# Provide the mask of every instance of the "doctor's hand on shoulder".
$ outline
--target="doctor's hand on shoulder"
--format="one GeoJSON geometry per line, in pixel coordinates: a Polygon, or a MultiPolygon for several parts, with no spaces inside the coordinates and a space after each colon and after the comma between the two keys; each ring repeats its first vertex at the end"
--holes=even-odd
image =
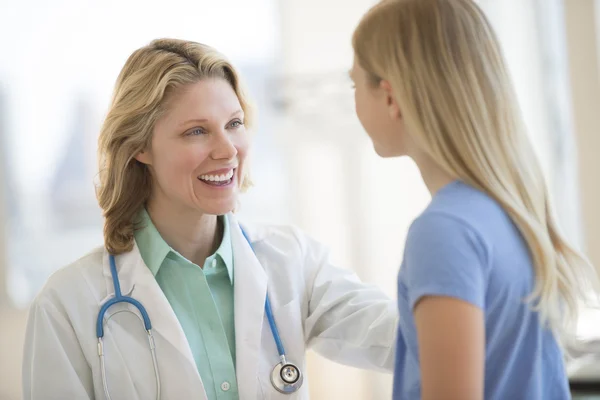
{"type": "Polygon", "coordinates": [[[104,217],[104,245],[54,273],[35,299],[30,310],[24,351],[23,378],[24,399],[308,399],[309,393],[305,379],[305,352],[310,347],[331,360],[352,366],[385,371],[393,367],[397,314],[395,302],[373,286],[362,283],[353,273],[330,264],[326,248],[295,228],[280,226],[256,226],[240,224],[232,213],[240,192],[250,186],[244,162],[250,146],[251,111],[236,69],[218,52],[205,44],[162,38],[132,53],[118,77],[111,106],[100,132],[100,182],[97,193],[104,217]]]}

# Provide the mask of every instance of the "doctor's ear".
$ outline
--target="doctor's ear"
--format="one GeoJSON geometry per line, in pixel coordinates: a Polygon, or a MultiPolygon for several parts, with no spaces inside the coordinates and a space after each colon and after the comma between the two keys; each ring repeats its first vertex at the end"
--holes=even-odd
{"type": "Polygon", "coordinates": [[[401,116],[400,108],[397,101],[391,85],[389,81],[381,79],[379,86],[384,92],[386,99],[386,105],[387,105],[390,118],[395,119],[401,119],[402,115],[401,116]]]}
{"type": "Polygon", "coordinates": [[[145,149],[138,153],[134,158],[139,162],[146,165],[151,165],[152,163],[152,159],[151,152],[147,149],[145,149]]]}

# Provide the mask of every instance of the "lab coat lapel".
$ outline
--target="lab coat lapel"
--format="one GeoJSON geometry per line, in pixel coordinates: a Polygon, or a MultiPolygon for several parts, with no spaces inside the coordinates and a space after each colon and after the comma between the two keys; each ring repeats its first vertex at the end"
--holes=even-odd
{"type": "MultiPolygon", "coordinates": [[[[173,348],[161,348],[161,344],[165,346],[171,346],[180,353],[185,361],[185,368],[193,368],[192,376],[197,376],[197,384],[193,384],[194,388],[190,387],[190,390],[196,390],[196,393],[204,393],[204,389],[188,342],[181,326],[172,308],[148,267],[144,263],[135,242],[132,251],[116,256],[115,260],[121,285],[121,291],[123,295],[128,295],[137,300],[144,306],[151,320],[153,333],[157,344],[157,356],[160,360],[158,367],[178,369],[183,365],[169,365],[164,362],[180,359],[169,355],[173,352],[173,348]]],[[[104,262],[104,275],[107,280],[107,289],[108,297],[114,296],[114,291],[109,264],[108,253],[105,251],[104,262]]],[[[186,381],[186,385],[193,385],[186,381]]]]}
{"type": "Polygon", "coordinates": [[[229,213],[234,261],[234,301],[236,348],[236,369],[239,393],[241,400],[256,398],[258,387],[258,381],[259,359],[261,355],[261,341],[264,318],[264,308],[267,290],[267,276],[260,263],[254,254],[252,249],[244,237],[235,217],[229,213]]]}

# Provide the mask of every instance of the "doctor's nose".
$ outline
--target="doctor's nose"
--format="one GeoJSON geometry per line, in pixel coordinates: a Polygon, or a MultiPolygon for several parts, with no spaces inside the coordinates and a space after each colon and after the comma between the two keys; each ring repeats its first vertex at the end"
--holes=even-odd
{"type": "Polygon", "coordinates": [[[231,137],[225,132],[221,132],[217,135],[215,135],[211,157],[214,159],[232,159],[239,153],[231,137]]]}

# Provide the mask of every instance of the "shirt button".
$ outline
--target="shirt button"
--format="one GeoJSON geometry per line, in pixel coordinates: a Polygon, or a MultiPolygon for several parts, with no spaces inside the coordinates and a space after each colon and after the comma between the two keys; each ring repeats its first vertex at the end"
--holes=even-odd
{"type": "Polygon", "coordinates": [[[214,268],[217,266],[217,260],[215,259],[213,259],[211,263],[211,267],[214,268]]]}
{"type": "Polygon", "coordinates": [[[221,388],[223,391],[227,391],[229,390],[231,386],[229,382],[225,381],[221,384],[221,388]]]}

